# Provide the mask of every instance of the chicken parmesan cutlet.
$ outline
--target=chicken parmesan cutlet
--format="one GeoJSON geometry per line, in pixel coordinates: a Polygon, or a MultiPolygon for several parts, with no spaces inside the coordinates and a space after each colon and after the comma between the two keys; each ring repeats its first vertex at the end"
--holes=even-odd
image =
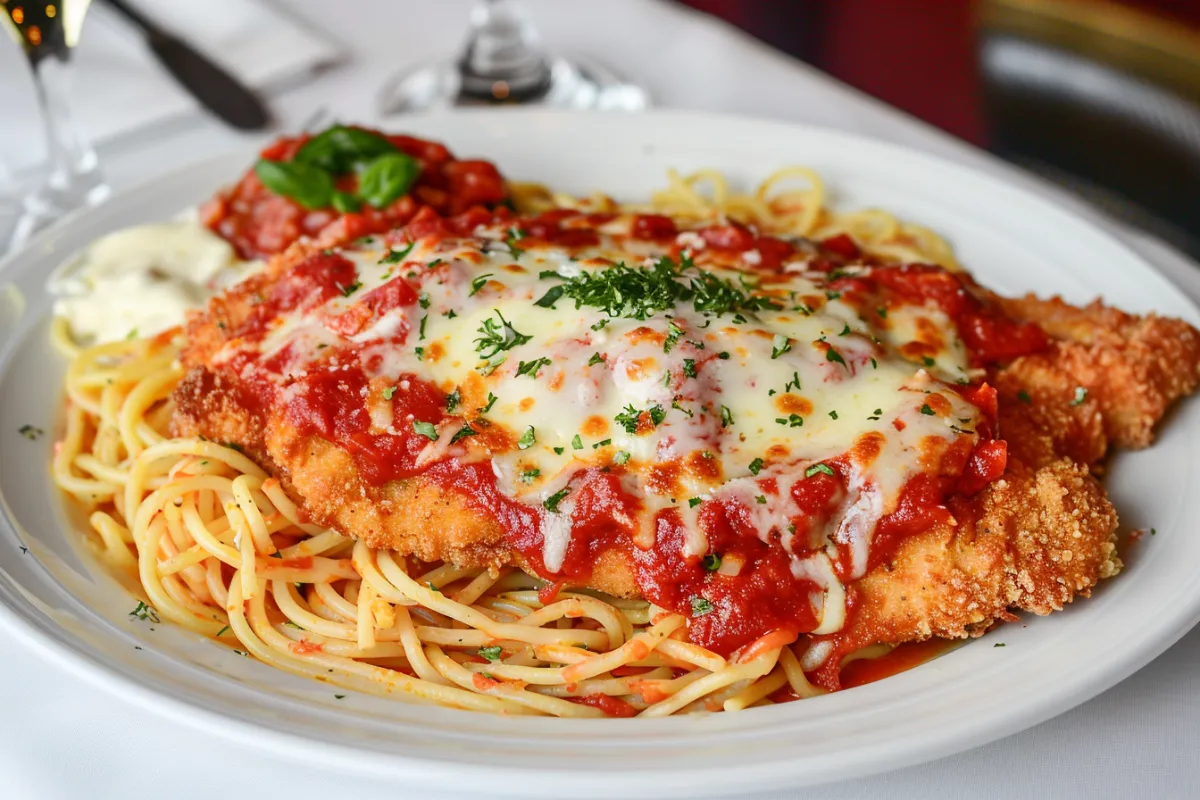
{"type": "Polygon", "coordinates": [[[426,196],[363,222],[353,213],[298,227],[291,207],[273,234],[242,225],[230,204],[258,192],[251,178],[220,200],[210,223],[247,253],[275,254],[264,269],[213,300],[189,321],[173,430],[236,445],[283,482],[311,521],[400,554],[474,568],[518,567],[546,581],[545,597],[576,586],[649,602],[687,617],[686,639],[724,656],[775,633],[781,642],[811,636],[802,664],[819,685],[837,689],[841,657],[867,645],[976,635],[1019,610],[1049,614],[1119,571],[1116,514],[1096,476],[1110,444],[1143,447],[1172,401],[1195,390],[1200,373],[1200,334],[1184,322],[1031,298],[999,298],[964,274],[933,265],[882,263],[844,234],[824,241],[769,237],[737,223],[691,224],[658,215],[557,210],[521,215],[502,205],[506,193],[482,162],[455,162],[445,155],[426,196]]]}

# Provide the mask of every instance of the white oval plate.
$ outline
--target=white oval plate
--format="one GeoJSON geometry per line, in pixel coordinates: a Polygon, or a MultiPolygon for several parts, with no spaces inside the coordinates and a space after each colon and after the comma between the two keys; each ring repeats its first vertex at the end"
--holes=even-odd
{"type": "MultiPolygon", "coordinates": [[[[76,525],[47,476],[63,364],[48,345],[45,278],[62,258],[106,231],[171,216],[238,176],[254,156],[247,153],[206,162],[153,181],[60,223],[0,268],[0,618],[26,641],[100,685],[177,719],[307,763],[397,778],[412,786],[507,794],[649,797],[706,795],[808,784],[895,768],[977,746],[1045,720],[1103,691],[1145,664],[1182,636],[1200,617],[1200,540],[1191,530],[1200,510],[1192,453],[1200,452],[1200,403],[1187,402],[1171,416],[1152,450],[1116,456],[1107,484],[1126,529],[1155,527],[1158,531],[1127,552],[1125,573],[1061,614],[1014,623],[919,668],[875,684],[805,701],[736,713],[653,720],[506,719],[351,695],[337,701],[331,688],[273,670],[171,626],[147,624],[128,617],[134,602],[77,547],[76,525]],[[25,423],[41,427],[48,435],[31,442],[17,432],[25,423]]],[[[602,190],[621,197],[641,198],[663,183],[665,168],[717,167],[747,187],[784,164],[807,164],[821,171],[838,206],[881,206],[944,233],[980,281],[1003,292],[1059,293],[1079,303],[1099,295],[1129,311],[1156,311],[1200,324],[1200,313],[1177,289],[1110,235],[1050,202],[984,175],[897,147],[799,126],[686,113],[597,115],[508,112],[407,119],[395,126],[444,141],[459,155],[489,157],[511,178],[540,180],[570,191],[602,190]]]]}

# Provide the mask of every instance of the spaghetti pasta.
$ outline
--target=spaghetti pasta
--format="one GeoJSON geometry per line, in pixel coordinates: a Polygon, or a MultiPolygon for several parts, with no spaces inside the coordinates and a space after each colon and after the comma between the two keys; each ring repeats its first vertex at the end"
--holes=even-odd
{"type": "MultiPolygon", "coordinates": [[[[463,569],[379,550],[306,521],[282,484],[234,447],[198,438],[173,438],[168,428],[173,409],[172,393],[181,378],[179,332],[83,348],[73,341],[65,320],[56,319],[51,329],[54,346],[67,358],[65,424],[51,467],[57,485],[89,510],[88,548],[162,617],[279,669],[371,694],[501,714],[542,714],[566,717],[657,716],[704,710],[736,710],[820,694],[801,668],[805,642],[771,634],[727,658],[685,640],[685,617],[642,602],[579,589],[546,597],[543,580],[516,569],[463,569]]],[[[534,213],[554,208],[662,214],[691,223],[736,220],[777,236],[823,239],[846,232],[872,256],[889,261],[927,261],[958,268],[949,246],[938,235],[878,210],[835,212],[826,206],[825,187],[816,172],[791,166],[773,173],[750,194],[735,192],[720,172],[669,173],[667,186],[642,204],[621,204],[602,194],[573,198],[537,184],[509,184],[518,211],[534,213]]]]}

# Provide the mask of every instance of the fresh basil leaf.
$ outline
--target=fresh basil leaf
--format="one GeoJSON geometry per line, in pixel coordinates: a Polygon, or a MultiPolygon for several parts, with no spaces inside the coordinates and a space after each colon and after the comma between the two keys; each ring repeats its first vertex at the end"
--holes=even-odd
{"type": "Polygon", "coordinates": [[[381,209],[386,207],[406,193],[419,176],[420,166],[416,160],[404,153],[394,152],[379,156],[368,164],[361,174],[357,195],[374,208],[381,209]]]}
{"type": "Polygon", "coordinates": [[[335,209],[341,213],[348,213],[357,212],[361,206],[360,200],[352,194],[340,191],[335,191],[332,196],[332,204],[335,209]]]}
{"type": "Polygon", "coordinates": [[[329,206],[334,192],[334,182],[329,173],[319,168],[306,164],[291,162],[278,162],[263,159],[259,161],[254,168],[258,178],[269,191],[293,200],[308,209],[317,209],[329,206]]]}
{"type": "Polygon", "coordinates": [[[295,153],[294,162],[311,165],[335,174],[347,173],[360,168],[368,162],[383,154],[396,152],[396,147],[385,138],[372,132],[340,125],[334,125],[307,142],[295,153]]]}

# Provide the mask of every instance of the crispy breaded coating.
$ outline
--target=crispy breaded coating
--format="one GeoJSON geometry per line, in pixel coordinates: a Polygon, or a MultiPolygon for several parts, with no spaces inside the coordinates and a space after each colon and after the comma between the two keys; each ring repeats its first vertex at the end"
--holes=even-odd
{"type": "Polygon", "coordinates": [[[1045,301],[1029,295],[1022,298],[998,300],[1006,312],[1018,320],[1035,322],[1056,340],[1050,353],[1027,357],[1044,361],[1063,371],[1099,405],[1107,437],[1117,445],[1135,448],[1147,447],[1153,439],[1153,428],[1174,401],[1195,391],[1200,378],[1200,332],[1182,320],[1163,318],[1153,314],[1139,316],[1125,313],[1096,301],[1082,308],[1069,305],[1057,296],[1045,301]]]}
{"type": "Polygon", "coordinates": [[[953,524],[943,525],[906,540],[890,559],[856,583],[857,603],[854,624],[831,638],[838,652],[846,653],[875,642],[897,643],[937,637],[958,638],[979,635],[995,622],[1010,617],[1012,611],[1021,610],[1043,615],[1059,610],[1077,596],[1087,596],[1099,580],[1116,574],[1122,566],[1114,545],[1118,517],[1097,481],[1086,468],[1062,458],[1035,471],[1015,462],[1007,475],[984,491],[978,501],[977,515],[959,515],[953,524]]]}
{"type": "MultiPolygon", "coordinates": [[[[988,380],[999,390],[1000,436],[1008,442],[1009,463],[1006,475],[971,500],[953,506],[954,521],[905,540],[890,557],[851,588],[856,602],[846,628],[832,639],[841,653],[876,642],[899,643],[937,636],[957,638],[976,635],[1020,609],[1042,615],[1061,608],[1122,568],[1115,547],[1117,516],[1096,477],[1111,443],[1138,448],[1150,444],[1154,427],[1175,400],[1194,391],[1200,381],[1200,332],[1180,320],[1130,315],[1095,303],[1079,309],[1060,300],[1029,297],[998,301],[1015,318],[1040,324],[1052,338],[1051,349],[990,370],[988,380]]],[[[192,319],[184,362],[190,371],[177,392],[176,432],[238,443],[303,500],[303,510],[311,519],[365,540],[372,547],[395,549],[428,561],[444,560],[464,566],[527,566],[508,544],[500,525],[460,493],[447,491],[421,476],[376,486],[362,479],[348,453],[319,438],[300,436],[279,413],[259,419],[238,400],[237,379],[211,362],[225,335],[253,310],[253,294],[306,252],[298,245],[238,290],[213,301],[207,313],[192,319]]],[[[624,597],[638,594],[632,566],[612,550],[596,563],[587,586],[624,597]]]]}

